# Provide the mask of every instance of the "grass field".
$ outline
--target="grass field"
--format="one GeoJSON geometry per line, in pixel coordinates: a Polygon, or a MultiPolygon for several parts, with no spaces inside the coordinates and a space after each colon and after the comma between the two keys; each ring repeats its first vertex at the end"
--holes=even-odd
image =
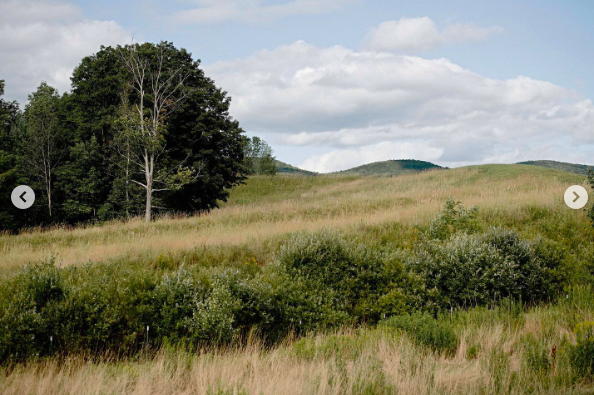
{"type": "Polygon", "coordinates": [[[18,268],[24,264],[54,257],[62,265],[110,260],[153,259],[162,254],[183,254],[205,247],[248,246],[255,249],[265,261],[286,233],[304,230],[315,230],[327,227],[339,228],[347,231],[393,223],[405,225],[426,224],[440,209],[447,198],[453,196],[468,206],[479,205],[482,217],[496,224],[517,223],[522,231],[539,232],[532,219],[538,210],[548,210],[548,216],[560,216],[578,226],[580,231],[588,226],[585,213],[571,211],[563,204],[563,192],[570,184],[586,184],[585,177],[554,170],[522,165],[489,165],[447,170],[439,170],[390,178],[344,176],[292,177],[255,177],[232,191],[230,200],[219,209],[205,215],[187,218],[166,218],[147,225],[140,219],[124,223],[114,223],[75,229],[57,229],[49,231],[29,231],[17,236],[0,236],[0,252],[2,256],[1,268],[18,268]]]}
{"type": "Polygon", "coordinates": [[[422,231],[441,210],[447,198],[453,196],[467,207],[479,206],[478,220],[482,228],[497,226],[513,229],[528,240],[543,238],[554,241],[565,253],[571,277],[559,300],[531,306],[511,304],[440,313],[430,337],[448,330],[458,339],[452,352],[429,344],[416,330],[396,329],[387,325],[352,325],[288,337],[277,343],[264,345],[259,334],[252,333],[249,338],[237,339],[222,347],[203,347],[196,351],[167,345],[126,358],[109,356],[72,355],[41,358],[23,363],[8,363],[0,368],[0,393],[5,394],[439,394],[581,394],[594,393],[592,380],[574,374],[570,349],[577,341],[575,327],[594,320],[594,299],[590,271],[594,264],[594,231],[584,210],[571,210],[563,203],[563,193],[570,184],[587,185],[584,176],[528,165],[489,165],[433,171],[390,178],[345,176],[300,176],[254,177],[232,191],[230,200],[212,213],[186,218],[163,218],[149,225],[137,220],[70,229],[31,230],[16,236],[0,236],[0,274],[9,279],[25,265],[55,257],[58,266],[69,267],[86,263],[131,265],[153,270],[164,260],[175,266],[241,266],[252,260],[263,266],[273,262],[281,246],[297,231],[331,228],[370,247],[415,250],[422,231]]]}

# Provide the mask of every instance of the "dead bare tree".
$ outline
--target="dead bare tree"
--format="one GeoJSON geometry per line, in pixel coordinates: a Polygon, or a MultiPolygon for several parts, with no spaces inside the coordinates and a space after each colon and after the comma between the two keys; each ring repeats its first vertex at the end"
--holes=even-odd
{"type": "Polygon", "coordinates": [[[183,65],[174,68],[166,65],[167,57],[163,43],[155,46],[155,51],[151,53],[143,53],[141,46],[137,44],[128,46],[121,52],[120,59],[132,77],[131,85],[137,96],[137,101],[132,106],[134,116],[127,114],[128,119],[133,120],[132,125],[128,131],[131,143],[127,158],[143,176],[144,181],[130,180],[146,190],[145,220],[148,222],[152,220],[153,196],[157,192],[175,189],[195,180],[200,174],[200,169],[189,169],[181,164],[167,169],[161,162],[163,154],[167,152],[165,136],[167,117],[195,90],[184,85],[191,73],[184,70],[183,65]]]}

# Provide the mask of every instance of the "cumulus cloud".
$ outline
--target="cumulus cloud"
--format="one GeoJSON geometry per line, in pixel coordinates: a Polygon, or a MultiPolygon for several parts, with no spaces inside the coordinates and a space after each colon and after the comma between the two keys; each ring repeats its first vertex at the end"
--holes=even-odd
{"type": "Polygon", "coordinates": [[[280,4],[265,5],[263,0],[195,0],[197,7],[192,9],[181,11],[175,14],[175,20],[185,23],[218,23],[232,20],[241,22],[256,23],[267,22],[291,16],[324,14],[339,10],[346,4],[354,2],[358,0],[295,0],[280,4]]]}
{"type": "Polygon", "coordinates": [[[428,17],[420,17],[418,18],[402,18],[396,21],[386,21],[371,29],[366,40],[366,49],[375,51],[402,52],[421,52],[436,49],[444,45],[471,42],[479,42],[485,40],[489,35],[503,32],[502,28],[497,26],[491,27],[481,27],[470,24],[457,24],[451,25],[440,31],[434,21],[428,17]]]}
{"type": "Polygon", "coordinates": [[[0,2],[0,78],[6,79],[6,97],[24,103],[28,94],[35,90],[42,80],[64,92],[70,88],[70,78],[72,71],[84,56],[90,55],[98,51],[101,45],[112,45],[130,42],[131,35],[114,21],[102,21],[85,19],[80,9],[71,3],[63,2],[33,1],[13,1],[0,2]]]}
{"type": "Polygon", "coordinates": [[[351,50],[340,46],[319,48],[301,41],[270,51],[260,51],[250,57],[217,63],[207,67],[207,73],[233,97],[231,112],[252,133],[269,136],[274,143],[295,146],[317,146],[329,150],[326,154],[309,157],[302,165],[311,170],[323,171],[347,168],[374,159],[432,158],[439,163],[448,166],[488,162],[507,162],[538,158],[591,162],[591,155],[586,154],[594,145],[594,106],[591,100],[554,84],[522,76],[506,80],[488,78],[466,69],[446,59],[428,59],[398,54],[351,50]]]}

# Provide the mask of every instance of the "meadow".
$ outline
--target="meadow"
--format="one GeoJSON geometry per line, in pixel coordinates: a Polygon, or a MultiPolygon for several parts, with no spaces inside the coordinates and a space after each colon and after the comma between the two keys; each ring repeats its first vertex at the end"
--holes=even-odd
{"type": "Polygon", "coordinates": [[[316,230],[329,227],[357,233],[367,233],[365,229],[393,224],[408,227],[417,224],[427,224],[439,211],[448,197],[453,196],[468,206],[477,205],[484,220],[495,226],[517,224],[520,231],[533,235],[539,233],[538,212],[547,211],[547,216],[553,224],[557,216],[563,223],[580,224],[573,231],[590,233],[584,212],[568,211],[563,202],[563,193],[567,186],[577,183],[585,185],[585,177],[555,170],[523,165],[488,165],[447,170],[439,170],[390,178],[346,176],[327,176],[305,177],[280,175],[276,177],[254,176],[247,183],[232,190],[231,198],[218,209],[207,214],[184,218],[163,218],[147,225],[141,219],[71,229],[31,230],[16,236],[0,236],[1,269],[18,268],[25,264],[55,257],[59,264],[65,266],[82,263],[118,260],[151,260],[160,255],[173,255],[181,259],[192,250],[200,252],[206,247],[213,250],[239,246],[253,249],[259,261],[267,262],[288,233],[304,230],[316,230]]]}
{"type": "Polygon", "coordinates": [[[568,185],[587,183],[584,176],[527,165],[485,165],[390,177],[330,176],[255,176],[231,192],[231,198],[215,211],[190,217],[164,217],[148,225],[139,220],[45,230],[33,229],[14,235],[0,235],[0,325],[5,335],[0,340],[0,394],[171,394],[422,394],[593,393],[594,365],[594,230],[585,211],[566,208],[562,196],[568,185]],[[480,278],[472,273],[495,270],[480,278]]]}

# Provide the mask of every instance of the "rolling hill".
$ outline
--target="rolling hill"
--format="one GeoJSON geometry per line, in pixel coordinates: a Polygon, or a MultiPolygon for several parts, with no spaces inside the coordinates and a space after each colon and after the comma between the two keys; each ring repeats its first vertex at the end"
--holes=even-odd
{"type": "Polygon", "coordinates": [[[594,170],[594,166],[589,166],[585,165],[554,161],[550,160],[538,160],[534,161],[530,161],[520,162],[517,164],[531,165],[548,168],[560,170],[577,174],[586,175],[588,174],[588,170],[590,169],[594,170]]]}
{"type": "Polygon", "coordinates": [[[314,176],[318,174],[318,173],[313,172],[305,170],[299,168],[278,160],[275,160],[275,164],[277,169],[278,174],[279,173],[291,175],[303,175],[314,176]]]}
{"type": "MultiPolygon", "coordinates": [[[[417,160],[386,160],[388,161],[375,162],[367,164],[341,171],[334,172],[329,174],[340,175],[377,176],[393,176],[414,173],[427,170],[443,168],[442,167],[429,162],[417,160]]],[[[304,170],[275,159],[278,173],[289,175],[307,175],[311,176],[321,174],[315,172],[304,170]]]]}
{"type": "Polygon", "coordinates": [[[374,162],[343,171],[336,172],[335,174],[360,175],[363,176],[391,176],[414,173],[429,170],[442,168],[442,167],[429,162],[417,160],[386,160],[388,161],[374,162]]]}

